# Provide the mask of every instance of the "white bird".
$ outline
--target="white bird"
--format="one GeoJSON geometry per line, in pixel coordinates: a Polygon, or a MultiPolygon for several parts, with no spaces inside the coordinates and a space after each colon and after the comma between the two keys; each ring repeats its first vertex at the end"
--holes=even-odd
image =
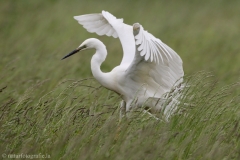
{"type": "Polygon", "coordinates": [[[126,111],[130,110],[132,105],[139,107],[146,105],[154,110],[162,110],[162,104],[158,102],[162,95],[170,91],[174,85],[178,80],[178,84],[182,82],[182,78],[184,74],[181,59],[177,53],[159,39],[156,38],[151,34],[144,30],[140,24],[136,23],[131,26],[123,23],[123,19],[118,19],[107,11],[103,11],[99,14],[90,14],[75,16],[74,17],[78,22],[80,24],[91,33],[96,33],[99,35],[104,35],[111,36],[115,38],[119,37],[123,50],[123,57],[120,65],[116,66],[111,72],[105,73],[101,71],[100,66],[104,62],[107,55],[107,51],[105,45],[99,40],[95,38],[91,38],[84,41],[80,46],[61,59],[64,59],[80,51],[88,49],[97,49],[91,60],[91,68],[93,76],[99,81],[99,83],[108,89],[114,91],[120,95],[123,100],[120,107],[124,107],[126,111]],[[148,103],[145,102],[150,99],[148,103]]]}

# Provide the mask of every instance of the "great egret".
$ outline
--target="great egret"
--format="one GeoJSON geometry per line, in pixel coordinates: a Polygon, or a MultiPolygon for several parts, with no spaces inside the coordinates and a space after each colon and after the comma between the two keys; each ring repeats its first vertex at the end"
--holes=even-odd
{"type": "Polygon", "coordinates": [[[134,105],[139,107],[145,104],[155,110],[161,110],[162,106],[159,100],[163,94],[169,92],[174,85],[176,81],[181,82],[184,74],[182,65],[182,61],[178,54],[168,46],[148,32],[144,30],[142,26],[138,23],[136,23],[131,26],[123,23],[123,19],[118,19],[107,11],[103,11],[99,14],[90,14],[75,16],[74,17],[78,22],[80,24],[91,33],[95,32],[99,35],[104,35],[111,36],[115,38],[119,37],[123,50],[123,57],[120,65],[116,66],[111,72],[105,73],[101,71],[100,66],[104,62],[107,55],[107,51],[105,45],[99,40],[95,38],[91,38],[84,41],[81,45],[61,59],[64,59],[80,51],[88,49],[97,49],[91,60],[91,68],[93,76],[98,80],[101,85],[121,95],[122,99],[121,107],[124,107],[126,111],[130,110],[132,102],[134,101],[134,105]],[[150,99],[151,101],[145,102],[150,99]]]}

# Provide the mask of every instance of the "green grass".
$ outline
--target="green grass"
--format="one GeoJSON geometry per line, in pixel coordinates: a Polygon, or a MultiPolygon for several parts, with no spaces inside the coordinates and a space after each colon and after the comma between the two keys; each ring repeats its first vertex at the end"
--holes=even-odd
{"type": "Polygon", "coordinates": [[[209,1],[153,1],[149,2],[141,0],[136,2],[124,1],[63,1],[18,1],[11,0],[0,2],[0,49],[0,143],[0,154],[49,154],[52,159],[205,159],[240,159],[239,122],[240,118],[239,75],[240,49],[240,34],[239,29],[240,1],[213,0],[209,1]],[[109,71],[121,61],[122,51],[119,40],[107,37],[102,37],[89,33],[72,18],[75,15],[100,12],[105,9],[120,18],[124,18],[124,22],[131,24],[138,22],[147,30],[174,49],[182,57],[184,64],[185,82],[192,86],[184,89],[178,112],[167,122],[156,120],[143,113],[141,109],[133,111],[128,119],[119,120],[119,107],[120,97],[114,93],[100,86],[92,77],[90,69],[90,60],[94,51],[87,51],[63,61],[59,60],[87,38],[94,37],[98,38],[106,44],[109,53],[107,59],[103,64],[102,70],[109,71]],[[190,103],[187,107],[184,103],[190,103]]]}

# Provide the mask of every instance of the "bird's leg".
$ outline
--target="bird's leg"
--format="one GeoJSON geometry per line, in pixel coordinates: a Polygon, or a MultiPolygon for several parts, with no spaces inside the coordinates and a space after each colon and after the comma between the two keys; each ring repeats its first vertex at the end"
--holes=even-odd
{"type": "Polygon", "coordinates": [[[126,106],[125,110],[126,108],[125,113],[127,118],[129,118],[130,111],[132,107],[132,105],[131,107],[132,101],[128,101],[127,103],[126,101],[126,106]]]}
{"type": "Polygon", "coordinates": [[[120,106],[120,121],[126,114],[126,102],[123,100],[122,99],[120,106]]]}

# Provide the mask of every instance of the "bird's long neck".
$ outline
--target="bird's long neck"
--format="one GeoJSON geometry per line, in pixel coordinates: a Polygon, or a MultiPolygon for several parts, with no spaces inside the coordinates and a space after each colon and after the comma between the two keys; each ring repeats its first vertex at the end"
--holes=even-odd
{"type": "Polygon", "coordinates": [[[101,84],[106,87],[107,85],[108,87],[109,79],[108,74],[102,72],[100,66],[101,68],[101,64],[105,61],[107,55],[107,51],[105,45],[101,42],[99,42],[98,46],[96,48],[96,52],[93,56],[91,60],[91,68],[93,76],[97,79],[100,83],[101,84]]]}

